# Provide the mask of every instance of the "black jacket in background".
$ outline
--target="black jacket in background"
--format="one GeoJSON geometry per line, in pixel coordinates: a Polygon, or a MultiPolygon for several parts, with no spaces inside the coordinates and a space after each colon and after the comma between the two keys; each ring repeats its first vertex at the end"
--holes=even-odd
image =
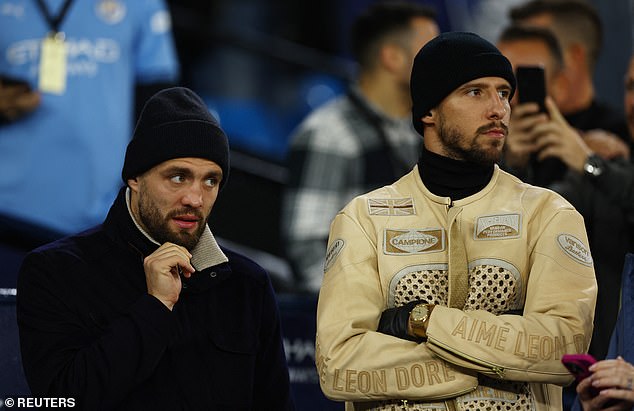
{"type": "Polygon", "coordinates": [[[187,280],[173,311],[169,311],[159,300],[147,294],[142,259],[158,248],[137,230],[128,212],[123,189],[112,207],[103,225],[81,234],[63,239],[35,250],[25,258],[18,280],[17,314],[24,370],[33,395],[37,397],[74,397],[80,409],[167,410],[292,410],[288,373],[281,336],[279,315],[273,290],[266,272],[252,261],[236,253],[222,249],[230,261],[195,273],[187,280]]]}

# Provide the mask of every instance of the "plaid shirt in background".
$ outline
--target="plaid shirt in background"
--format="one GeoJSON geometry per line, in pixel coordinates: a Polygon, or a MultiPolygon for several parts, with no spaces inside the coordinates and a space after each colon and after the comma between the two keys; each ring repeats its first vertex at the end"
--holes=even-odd
{"type": "Polygon", "coordinates": [[[399,119],[390,118],[371,105],[355,87],[348,93],[327,103],[309,115],[298,127],[291,139],[288,160],[290,178],[283,203],[282,218],[282,235],[286,242],[286,252],[298,282],[298,290],[318,293],[323,275],[323,266],[330,224],[335,215],[355,196],[393,182],[410,170],[416,164],[422,145],[422,138],[413,128],[410,117],[399,119]]]}

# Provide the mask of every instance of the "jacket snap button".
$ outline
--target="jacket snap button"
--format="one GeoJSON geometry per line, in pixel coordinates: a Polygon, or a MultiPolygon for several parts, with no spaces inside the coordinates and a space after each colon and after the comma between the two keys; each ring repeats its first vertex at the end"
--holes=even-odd
{"type": "Polygon", "coordinates": [[[212,271],[209,275],[213,278],[217,276],[217,273],[212,271]]]}

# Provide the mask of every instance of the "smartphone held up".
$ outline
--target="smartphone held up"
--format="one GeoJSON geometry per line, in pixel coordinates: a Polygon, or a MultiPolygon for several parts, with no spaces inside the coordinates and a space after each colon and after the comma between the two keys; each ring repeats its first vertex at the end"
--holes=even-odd
{"type": "Polygon", "coordinates": [[[544,68],[540,66],[518,66],[516,72],[518,99],[520,104],[522,103],[533,102],[539,104],[539,111],[546,113],[547,111],[545,105],[546,92],[544,68]]]}

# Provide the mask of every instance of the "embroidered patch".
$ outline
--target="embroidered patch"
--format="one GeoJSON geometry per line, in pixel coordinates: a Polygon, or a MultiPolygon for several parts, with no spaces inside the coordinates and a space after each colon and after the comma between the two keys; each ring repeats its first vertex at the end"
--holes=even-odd
{"type": "Polygon", "coordinates": [[[392,255],[398,255],[417,254],[443,251],[445,248],[445,237],[443,228],[435,228],[433,229],[412,229],[408,230],[398,229],[384,229],[384,235],[383,250],[385,254],[392,255]]]}
{"type": "Polygon", "coordinates": [[[343,249],[345,245],[345,241],[341,239],[336,239],[330,246],[327,251],[325,260],[324,269],[324,273],[329,270],[336,260],[340,253],[343,249]]]}
{"type": "Polygon", "coordinates": [[[474,239],[479,240],[488,240],[514,238],[518,238],[520,235],[520,228],[521,218],[520,214],[502,214],[500,215],[494,215],[478,217],[474,229],[474,239]]]}
{"type": "Polygon", "coordinates": [[[369,215],[392,216],[406,216],[415,214],[414,203],[412,198],[405,198],[401,199],[369,199],[368,201],[369,215]]]}
{"type": "Polygon", "coordinates": [[[588,248],[582,241],[575,237],[569,234],[561,234],[557,237],[557,241],[562,250],[570,257],[575,261],[584,265],[589,266],[593,265],[593,260],[590,252],[588,248]]]}

